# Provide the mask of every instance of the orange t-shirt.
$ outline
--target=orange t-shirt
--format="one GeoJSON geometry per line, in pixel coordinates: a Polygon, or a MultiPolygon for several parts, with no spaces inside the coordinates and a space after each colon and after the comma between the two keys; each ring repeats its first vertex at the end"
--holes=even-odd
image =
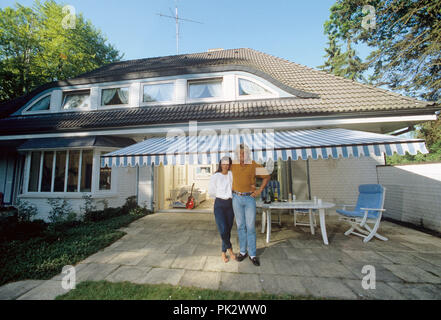
{"type": "Polygon", "coordinates": [[[256,180],[256,176],[260,178],[264,178],[269,177],[269,174],[265,167],[257,163],[253,160],[251,164],[244,164],[243,166],[239,163],[233,163],[231,166],[231,171],[233,175],[233,183],[232,187],[233,191],[242,192],[252,192],[252,185],[255,185],[256,180]]]}

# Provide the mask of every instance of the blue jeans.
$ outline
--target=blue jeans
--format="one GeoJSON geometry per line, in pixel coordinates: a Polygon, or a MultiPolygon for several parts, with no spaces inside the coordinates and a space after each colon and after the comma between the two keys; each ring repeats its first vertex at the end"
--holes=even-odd
{"type": "Polygon", "coordinates": [[[232,245],[230,241],[231,235],[231,231],[233,224],[234,218],[234,214],[232,204],[232,199],[225,200],[220,198],[216,198],[214,205],[214,212],[216,224],[222,240],[222,252],[226,252],[227,249],[231,249],[232,245]]]}
{"type": "Polygon", "coordinates": [[[240,252],[245,254],[247,251],[250,256],[256,256],[256,230],[255,226],[256,216],[256,202],[254,198],[250,196],[240,196],[233,193],[233,205],[234,213],[236,220],[237,227],[239,240],[240,252]]]}

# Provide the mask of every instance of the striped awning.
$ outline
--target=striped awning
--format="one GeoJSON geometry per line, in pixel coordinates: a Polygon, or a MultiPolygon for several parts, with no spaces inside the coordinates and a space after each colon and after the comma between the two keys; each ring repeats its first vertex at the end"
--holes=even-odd
{"type": "Polygon", "coordinates": [[[249,130],[222,132],[214,132],[185,135],[152,137],[138,143],[102,156],[101,166],[144,166],[164,164],[203,164],[218,163],[225,154],[237,160],[236,151],[239,144],[243,143],[249,147],[251,159],[260,163],[267,162],[270,158],[275,161],[279,159],[285,160],[310,159],[345,158],[367,156],[380,156],[384,153],[389,156],[395,153],[403,155],[407,152],[411,154],[422,153],[428,153],[423,139],[409,139],[388,135],[337,128],[329,129],[287,130],[249,130]]]}

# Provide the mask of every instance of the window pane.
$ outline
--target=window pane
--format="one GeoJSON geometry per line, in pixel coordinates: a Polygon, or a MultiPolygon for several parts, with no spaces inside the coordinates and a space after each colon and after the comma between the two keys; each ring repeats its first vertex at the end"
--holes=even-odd
{"type": "Polygon", "coordinates": [[[89,150],[82,152],[82,159],[81,178],[81,182],[80,191],[83,192],[91,192],[92,169],[93,155],[93,151],[89,150]]]}
{"type": "Polygon", "coordinates": [[[239,79],[239,95],[258,95],[269,94],[270,92],[264,88],[254,82],[243,79],[239,79]]]}
{"type": "Polygon", "coordinates": [[[88,92],[86,93],[66,94],[64,98],[63,108],[66,109],[85,108],[89,108],[90,95],[88,92]]]}
{"type": "Polygon", "coordinates": [[[78,190],[78,175],[79,159],[80,151],[70,151],[69,154],[69,162],[68,175],[67,192],[77,192],[78,190]]]}
{"type": "Polygon", "coordinates": [[[49,110],[50,106],[51,95],[50,97],[50,95],[43,98],[34,104],[28,111],[34,111],[49,110]]]}
{"type": "MultiPolygon", "coordinates": [[[[100,173],[99,190],[110,190],[111,188],[111,173],[112,169],[108,167],[104,167],[106,168],[100,168],[100,173]]],[[[107,153],[109,152],[101,152],[101,156],[107,153]]]]}
{"type": "Polygon", "coordinates": [[[55,171],[54,188],[54,192],[64,192],[65,173],[66,159],[66,153],[65,151],[61,151],[56,153],[56,164],[55,171]]]}
{"type": "Polygon", "coordinates": [[[128,104],[129,100],[129,88],[116,88],[112,89],[102,89],[101,105],[115,105],[128,104]]]}
{"type": "Polygon", "coordinates": [[[165,83],[163,84],[144,85],[143,90],[143,102],[168,101],[172,101],[173,100],[174,90],[174,84],[172,83],[165,83]]]}
{"type": "Polygon", "coordinates": [[[42,182],[41,180],[41,192],[50,192],[51,190],[52,177],[53,163],[53,152],[44,152],[43,159],[42,182]]]}
{"type": "Polygon", "coordinates": [[[218,97],[222,96],[222,80],[214,80],[210,81],[201,81],[189,82],[189,95],[190,99],[198,99],[203,98],[218,97]]]}
{"type": "Polygon", "coordinates": [[[38,192],[38,188],[39,178],[40,168],[41,152],[32,152],[31,155],[30,173],[29,178],[29,184],[28,191],[31,192],[38,192]]]}

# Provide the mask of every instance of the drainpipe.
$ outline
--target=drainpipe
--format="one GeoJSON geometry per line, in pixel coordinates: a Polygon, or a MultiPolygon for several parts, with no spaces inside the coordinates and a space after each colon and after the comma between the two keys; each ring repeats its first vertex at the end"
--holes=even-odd
{"type": "Polygon", "coordinates": [[[307,171],[307,175],[308,191],[308,195],[310,201],[311,199],[311,194],[310,177],[310,172],[309,161],[309,157],[306,161],[307,171]]]}

